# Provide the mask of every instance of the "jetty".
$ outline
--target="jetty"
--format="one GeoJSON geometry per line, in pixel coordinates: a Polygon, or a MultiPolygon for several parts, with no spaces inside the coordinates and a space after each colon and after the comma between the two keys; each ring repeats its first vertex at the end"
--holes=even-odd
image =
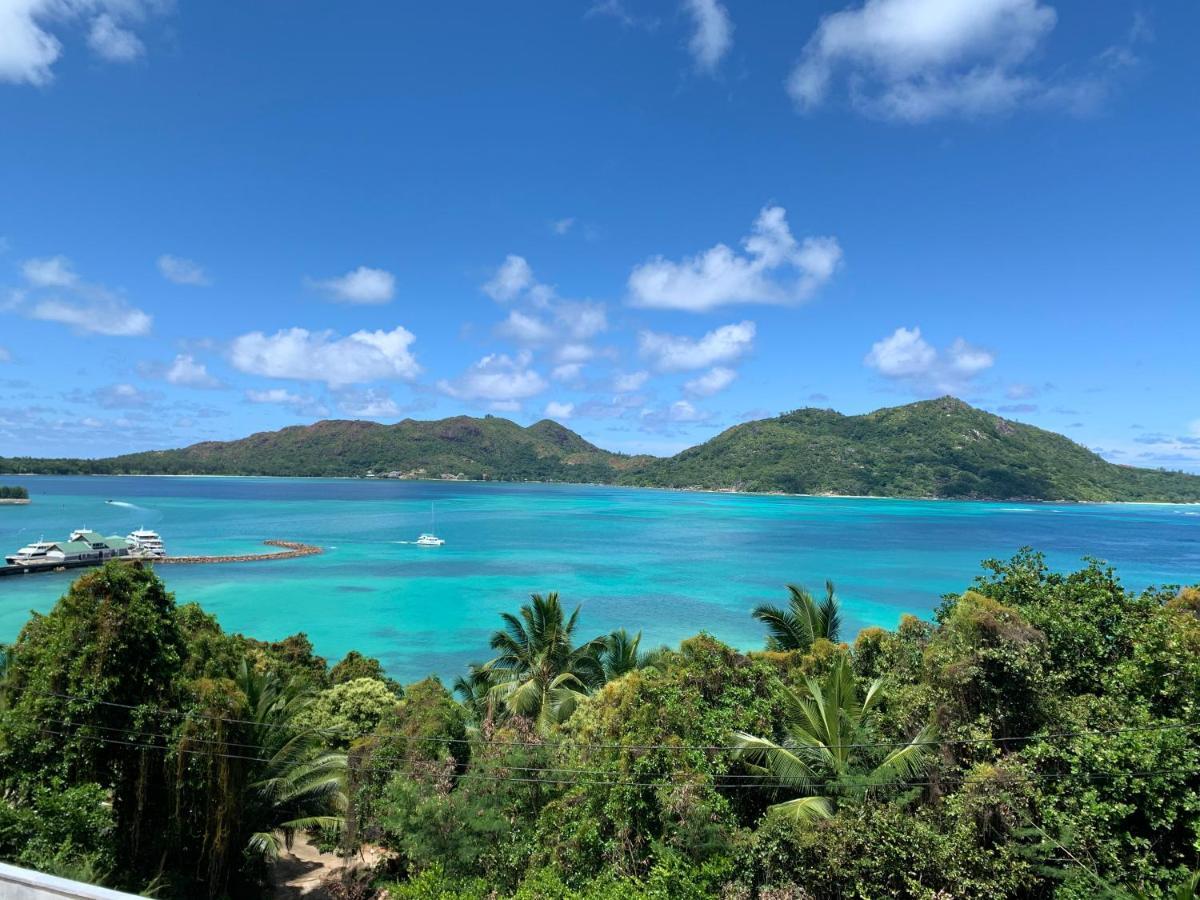
{"type": "Polygon", "coordinates": [[[43,562],[31,562],[0,566],[0,576],[25,575],[46,572],[61,572],[69,569],[99,566],[109,558],[124,562],[139,563],[187,565],[253,562],[288,559],[318,555],[324,552],[323,548],[298,542],[278,540],[265,540],[263,544],[280,549],[270,552],[221,556],[167,556],[155,557],[131,555],[102,557],[98,555],[43,562]]]}
{"type": "Polygon", "coordinates": [[[168,556],[152,561],[157,564],[213,564],[278,560],[318,555],[324,552],[322,547],[296,542],[277,540],[265,540],[264,545],[280,548],[278,551],[262,553],[224,556],[168,556]]]}

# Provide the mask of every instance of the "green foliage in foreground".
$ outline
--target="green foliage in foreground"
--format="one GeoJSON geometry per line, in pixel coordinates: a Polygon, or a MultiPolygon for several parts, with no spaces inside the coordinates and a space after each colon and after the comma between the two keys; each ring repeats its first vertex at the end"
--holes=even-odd
{"type": "Polygon", "coordinates": [[[741,653],[702,633],[671,649],[641,653],[629,631],[578,642],[575,617],[545,596],[505,620],[494,644],[504,665],[475,667],[462,681],[462,703],[432,677],[397,692],[357,653],[330,670],[302,635],[270,644],[226,634],[196,606],[178,607],[149,570],[113,564],[80,578],[51,614],[33,618],[7,657],[0,683],[0,857],[38,868],[175,897],[257,896],[265,889],[265,860],[300,829],[347,850],[369,842],[387,853],[356,897],[386,886],[390,897],[454,900],[798,900],[810,898],[1168,898],[1192,896],[1200,857],[1200,588],[1127,592],[1110,569],[1095,561],[1068,575],[1049,572],[1038,554],[1023,552],[1009,562],[989,562],[967,591],[946,597],[932,622],[905,617],[894,631],[866,628],[849,646],[818,636],[803,649],[741,653]],[[570,704],[555,705],[551,688],[563,672],[575,672],[570,704]],[[509,702],[529,683],[541,703],[509,702]]]}
{"type": "Polygon", "coordinates": [[[1115,465],[1064,436],[1002,418],[946,397],[849,417],[830,410],[804,409],[732,427],[709,441],[666,459],[626,456],[602,450],[560,424],[546,419],[526,428],[503,418],[462,416],[431,422],[405,420],[391,426],[359,421],[325,421],[225,442],[206,442],[179,449],[139,453],[99,460],[0,458],[0,473],[97,474],[200,474],[352,477],[393,471],[416,477],[464,476],[475,480],[594,482],[659,487],[819,494],[1087,501],[1200,501],[1200,476],[1115,465]]]}

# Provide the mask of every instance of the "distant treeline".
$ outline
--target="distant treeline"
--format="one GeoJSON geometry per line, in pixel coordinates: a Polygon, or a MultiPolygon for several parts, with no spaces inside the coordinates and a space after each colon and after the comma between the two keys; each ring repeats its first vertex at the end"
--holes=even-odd
{"type": "Polygon", "coordinates": [[[0,500],[10,500],[12,499],[25,500],[29,499],[28,490],[22,486],[6,486],[0,485],[0,500]]]}

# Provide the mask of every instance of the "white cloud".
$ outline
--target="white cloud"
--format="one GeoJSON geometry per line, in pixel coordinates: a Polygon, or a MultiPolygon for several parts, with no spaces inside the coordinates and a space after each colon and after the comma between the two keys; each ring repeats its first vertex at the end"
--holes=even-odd
{"type": "Polygon", "coordinates": [[[642,430],[655,432],[670,431],[673,426],[703,423],[712,420],[712,412],[699,409],[687,400],[678,400],[664,408],[644,408],[640,414],[640,423],[642,430]]]}
{"type": "Polygon", "coordinates": [[[957,338],[950,347],[948,364],[952,370],[967,377],[973,376],[993,366],[995,361],[994,354],[984,349],[969,344],[961,338],[957,338]]]}
{"type": "Polygon", "coordinates": [[[571,382],[576,380],[580,377],[583,367],[582,363],[574,362],[576,363],[566,363],[558,365],[551,371],[551,378],[556,381],[565,382],[571,382]]]}
{"type": "Polygon", "coordinates": [[[566,235],[571,229],[576,221],[574,217],[566,217],[555,221],[551,223],[551,229],[557,235],[566,235]]]}
{"type": "Polygon", "coordinates": [[[718,244],[702,254],[676,262],[658,256],[633,269],[628,280],[632,303],[639,306],[700,312],[733,303],[795,303],[807,299],[833,276],[842,258],[842,251],[835,237],[808,237],[798,243],[791,233],[784,208],[776,206],[762,209],[753,226],[753,233],[742,241],[746,254],[741,254],[724,244],[718,244]]]}
{"type": "Polygon", "coordinates": [[[484,292],[497,301],[506,302],[515,298],[534,283],[532,269],[523,257],[509,254],[491,279],[483,285],[484,292]]]}
{"type": "Polygon", "coordinates": [[[22,264],[22,273],[33,295],[29,298],[24,291],[14,291],[6,305],[33,319],[56,322],[74,327],[78,331],[113,336],[139,336],[149,333],[153,319],[144,312],[131,306],[122,296],[100,285],[85,282],[75,272],[69,259],[59,256],[29,259],[22,264]]]}
{"type": "Polygon", "coordinates": [[[649,373],[645,371],[639,371],[631,373],[619,373],[613,377],[613,389],[618,393],[629,393],[639,391],[649,378],[649,373]]]}
{"type": "Polygon", "coordinates": [[[900,327],[887,337],[875,342],[863,362],[886,378],[906,382],[920,391],[954,392],[962,389],[975,377],[993,366],[996,358],[991,352],[968,343],[961,338],[956,339],[945,352],[940,352],[922,337],[920,328],[908,328],[900,327]]]}
{"type": "Polygon", "coordinates": [[[486,356],[468,368],[466,372],[454,381],[442,380],[438,382],[439,389],[450,396],[465,400],[480,401],[489,401],[495,404],[507,404],[503,408],[511,411],[518,402],[542,392],[549,386],[546,380],[537,372],[531,368],[532,357],[527,351],[513,357],[503,354],[493,354],[486,356]]]}
{"type": "Polygon", "coordinates": [[[915,376],[927,373],[937,360],[937,351],[923,339],[919,328],[908,329],[901,326],[891,335],[875,343],[865,360],[866,365],[877,370],[883,375],[890,378],[915,376]]]}
{"type": "Polygon", "coordinates": [[[256,331],[236,338],[231,346],[231,361],[240,371],[271,377],[324,382],[333,387],[387,379],[413,379],[421,370],[411,349],[415,336],[403,327],[398,326],[391,331],[359,331],[342,338],[331,331],[311,332],[300,327],[283,330],[269,336],[256,331]]]}
{"type": "Polygon", "coordinates": [[[402,410],[390,395],[383,391],[371,389],[361,392],[345,394],[339,400],[339,405],[342,411],[354,417],[375,419],[382,418],[397,418],[402,414],[402,410]]]}
{"type": "Polygon", "coordinates": [[[312,396],[297,394],[282,388],[273,388],[265,390],[247,390],[244,395],[249,402],[257,404],[268,404],[284,406],[299,415],[320,417],[328,415],[328,410],[321,402],[312,396]]]}
{"type": "Polygon", "coordinates": [[[111,62],[131,62],[141,57],[145,51],[144,45],[135,33],[118,25],[115,19],[108,13],[103,13],[94,19],[88,38],[89,47],[104,60],[111,62]]]}
{"type": "Polygon", "coordinates": [[[127,26],[170,8],[171,4],[162,0],[0,0],[0,81],[39,86],[49,84],[54,78],[53,67],[62,54],[63,42],[52,32],[75,26],[81,19],[90,18],[89,45],[95,54],[106,61],[127,62],[142,55],[145,49],[141,41],[127,26]]]}
{"type": "Polygon", "coordinates": [[[62,52],[59,40],[41,28],[35,18],[44,14],[53,5],[49,0],[8,0],[0,4],[0,80],[44,86],[52,80],[52,66],[62,52]]]}
{"type": "Polygon", "coordinates": [[[698,340],[687,337],[643,331],[639,335],[639,348],[641,355],[660,371],[671,372],[705,368],[716,364],[733,362],[752,351],[756,327],[750,320],[739,323],[722,326],[709,332],[698,340]]]}
{"type": "Polygon", "coordinates": [[[552,401],[547,404],[544,411],[545,416],[556,419],[569,419],[573,414],[575,407],[574,403],[566,402],[552,401]]]}
{"type": "Polygon", "coordinates": [[[356,304],[380,304],[389,302],[394,297],[395,287],[395,279],[393,274],[385,270],[360,266],[342,276],[323,280],[311,281],[312,286],[338,301],[356,304]]]}
{"type": "Polygon", "coordinates": [[[72,287],[79,283],[78,275],[74,271],[70,260],[66,256],[59,255],[53,257],[28,259],[22,265],[22,273],[26,281],[34,288],[63,288],[72,287]]]}
{"type": "Polygon", "coordinates": [[[733,25],[726,8],[717,0],[683,0],[684,9],[692,17],[694,30],[689,42],[689,49],[699,69],[708,72],[714,71],[722,58],[732,46],[733,25]]]}
{"type": "Polygon", "coordinates": [[[707,372],[685,383],[684,387],[685,391],[696,396],[710,396],[723,390],[731,384],[738,377],[735,370],[725,367],[715,367],[707,372]]]}
{"type": "Polygon", "coordinates": [[[163,254],[158,258],[157,263],[158,268],[163,277],[175,284],[195,286],[205,286],[210,283],[206,273],[200,265],[189,259],[178,257],[168,254],[163,254]]]}
{"type": "Polygon", "coordinates": [[[71,300],[53,298],[37,301],[27,312],[31,318],[69,325],[80,331],[110,336],[142,336],[150,333],[152,318],[142,311],[129,306],[114,296],[107,301],[91,300],[71,300]]]}
{"type": "Polygon", "coordinates": [[[555,334],[554,330],[539,317],[516,310],[511,310],[506,320],[497,327],[497,333],[521,344],[537,345],[550,341],[555,334]]]}
{"type": "MultiPolygon", "coordinates": [[[[1056,9],[1038,0],[870,0],[822,18],[786,83],[791,97],[803,112],[823,104],[842,74],[854,104],[868,115],[917,123],[945,116],[975,116],[1007,112],[1022,104],[1063,107],[1082,113],[1103,99],[1107,86],[1104,75],[1092,74],[1084,78],[1043,77],[1031,70],[1030,61],[1057,23],[1056,9]]],[[[1129,59],[1128,50],[1097,59],[1101,68],[1113,69],[1112,59],[1129,59]]]]}
{"type": "Polygon", "coordinates": [[[219,381],[208,372],[204,363],[196,361],[190,354],[178,354],[162,376],[170,383],[181,386],[204,388],[218,387],[219,381]]]}
{"type": "Polygon", "coordinates": [[[5,363],[10,362],[12,358],[11,353],[7,348],[0,346],[0,363],[5,363]]]}
{"type": "Polygon", "coordinates": [[[65,395],[65,399],[77,403],[85,403],[92,406],[100,406],[107,409],[143,409],[153,406],[162,396],[156,392],[145,392],[128,383],[119,383],[98,388],[88,392],[77,390],[65,395]]]}

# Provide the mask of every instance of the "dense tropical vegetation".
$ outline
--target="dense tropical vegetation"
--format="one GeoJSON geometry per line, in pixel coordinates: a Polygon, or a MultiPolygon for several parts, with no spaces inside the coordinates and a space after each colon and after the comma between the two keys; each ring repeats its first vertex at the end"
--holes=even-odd
{"type": "Polygon", "coordinates": [[[20,486],[6,486],[0,485],[0,500],[28,500],[29,496],[27,488],[20,486]]]}
{"type": "Polygon", "coordinates": [[[460,476],[475,479],[608,483],[660,487],[842,495],[1103,501],[1200,501],[1200,476],[1115,465],[1063,436],[975,409],[951,396],[853,416],[812,408],[737,425],[708,441],[669,458],[631,457],[602,450],[556,422],[544,420],[526,428],[503,418],[462,416],[436,421],[405,420],[390,426],[360,421],[325,421],[225,442],[206,442],[180,449],[139,453],[99,460],[0,458],[0,473],[99,474],[183,474],[349,476],[395,472],[408,477],[460,476]]]}
{"type": "Polygon", "coordinates": [[[802,587],[788,588],[783,606],[757,608],[769,649],[744,654],[702,633],[671,649],[642,650],[637,633],[580,636],[583,612],[540,594],[497,624],[489,661],[472,665],[451,691],[433,678],[403,688],[388,680],[378,662],[353,652],[331,669],[301,634],[272,644],[225,633],[196,605],[178,605],[149,568],[114,562],[77,580],[51,613],[32,618],[0,664],[0,857],[38,868],[167,897],[257,896],[267,884],[270,859],[299,834],[330,850],[382,847],[384,861],[340,894],[450,900],[635,900],[860,897],[1193,897],[1200,860],[1200,587],[1130,591],[1099,561],[1067,575],[1049,571],[1039,554],[1024,551],[1008,562],[990,561],[966,591],[945,597],[932,622],[905,616],[894,631],[869,627],[842,644],[833,585],[818,600],[802,587]]]}

